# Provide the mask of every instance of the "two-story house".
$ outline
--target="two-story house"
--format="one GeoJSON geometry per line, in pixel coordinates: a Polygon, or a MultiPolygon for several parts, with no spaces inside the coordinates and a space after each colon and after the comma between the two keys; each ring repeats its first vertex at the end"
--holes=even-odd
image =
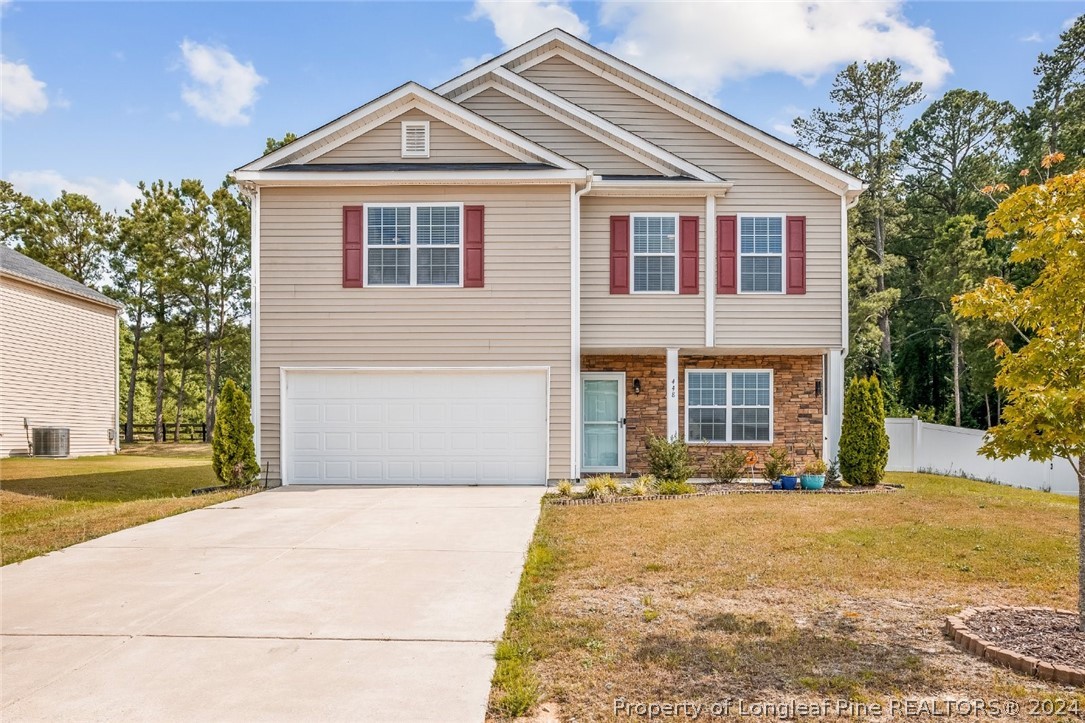
{"type": "Polygon", "coordinates": [[[287,484],[535,484],[597,472],[644,473],[647,435],[680,436],[690,443],[706,475],[709,455],[730,445],[764,454],[771,445],[789,446],[798,459],[833,454],[839,433],[847,336],[847,210],[863,190],[861,181],[560,30],[552,30],[431,90],[414,83],[405,84],[234,172],[253,201],[253,406],[258,454],[272,481],[287,484]]]}

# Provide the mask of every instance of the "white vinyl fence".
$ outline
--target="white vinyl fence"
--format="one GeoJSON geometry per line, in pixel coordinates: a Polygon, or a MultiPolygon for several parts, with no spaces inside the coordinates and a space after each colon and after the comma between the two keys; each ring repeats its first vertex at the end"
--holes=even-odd
{"type": "Polygon", "coordinates": [[[1062,494],[1076,495],[1078,487],[1074,470],[1066,460],[1059,458],[1046,462],[1034,462],[1025,457],[1003,460],[990,459],[978,452],[985,435],[984,431],[928,423],[912,418],[886,418],[886,428],[890,442],[888,471],[925,471],[964,476],[1026,488],[1048,490],[1062,494]]]}

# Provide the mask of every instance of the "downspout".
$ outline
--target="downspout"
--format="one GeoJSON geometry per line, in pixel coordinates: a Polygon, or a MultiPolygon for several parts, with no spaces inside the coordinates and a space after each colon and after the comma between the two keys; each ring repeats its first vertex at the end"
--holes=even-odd
{"type": "Polygon", "coordinates": [[[570,478],[575,480],[580,478],[580,365],[581,347],[580,314],[581,290],[580,273],[581,225],[580,200],[583,195],[591,191],[593,180],[593,172],[588,171],[584,187],[578,191],[576,182],[570,185],[571,199],[571,251],[571,358],[570,433],[570,478]]]}

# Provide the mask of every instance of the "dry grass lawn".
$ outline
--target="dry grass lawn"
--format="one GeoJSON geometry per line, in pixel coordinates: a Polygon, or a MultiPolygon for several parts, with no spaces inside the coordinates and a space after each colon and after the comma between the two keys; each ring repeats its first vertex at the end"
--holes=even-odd
{"type": "Polygon", "coordinates": [[[189,495],[192,489],[218,485],[210,465],[208,445],[156,445],[132,449],[120,455],[69,459],[7,458],[0,460],[0,564],[13,563],[126,528],[237,497],[237,492],[220,492],[194,497],[189,495]]]}
{"type": "Polygon", "coordinates": [[[1075,698],[1085,714],[1085,695],[997,668],[956,651],[940,633],[944,616],[971,604],[996,603],[1076,607],[1076,499],[934,475],[890,474],[888,479],[905,487],[890,494],[731,496],[593,506],[545,507],[499,655],[490,715],[501,720],[537,698],[557,720],[612,720],[615,698],[633,702],[712,703],[726,699],[759,701],[846,699],[865,702],[920,697],[1031,699],[1075,698]]]}

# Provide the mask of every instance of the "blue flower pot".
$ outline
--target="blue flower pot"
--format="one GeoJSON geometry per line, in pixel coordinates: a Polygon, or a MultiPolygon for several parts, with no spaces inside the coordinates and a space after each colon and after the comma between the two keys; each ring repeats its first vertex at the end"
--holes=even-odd
{"type": "Polygon", "coordinates": [[[794,490],[798,489],[799,483],[799,477],[794,475],[784,475],[779,479],[783,490],[794,490]]]}
{"type": "Polygon", "coordinates": [[[801,487],[805,490],[818,490],[823,488],[825,483],[825,475],[821,475],[803,474],[801,477],[801,487]]]}
{"type": "Polygon", "coordinates": [[[781,490],[783,489],[780,480],[774,480],[771,482],[771,486],[773,490],[781,490]]]}

